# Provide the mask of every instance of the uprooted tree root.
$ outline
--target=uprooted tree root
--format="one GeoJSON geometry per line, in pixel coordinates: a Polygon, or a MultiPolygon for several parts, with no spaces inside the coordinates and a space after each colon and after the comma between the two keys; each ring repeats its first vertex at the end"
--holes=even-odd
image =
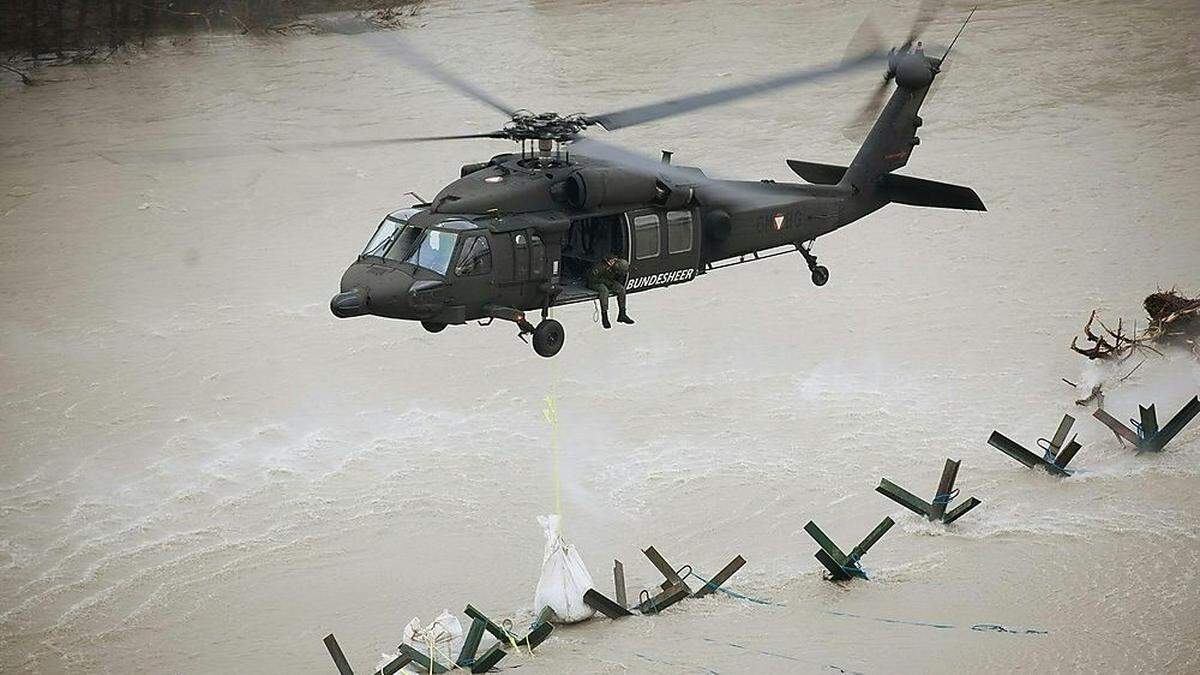
{"type": "MultiPolygon", "coordinates": [[[[1093,360],[1102,360],[1117,364],[1123,363],[1134,354],[1163,356],[1166,348],[1174,347],[1183,348],[1200,361],[1200,299],[1189,299],[1174,289],[1168,291],[1159,291],[1146,297],[1144,304],[1148,319],[1145,329],[1139,330],[1135,321],[1127,331],[1125,320],[1119,320],[1114,331],[1097,317],[1097,311],[1093,310],[1083,328],[1083,338],[1089,346],[1081,347],[1078,335],[1072,340],[1070,349],[1093,360]]],[[[1088,395],[1075,401],[1076,405],[1085,406],[1095,403],[1100,409],[1104,406],[1105,382],[1093,384],[1088,395]]],[[[1145,359],[1114,381],[1119,383],[1129,378],[1145,363],[1145,359]]],[[[1064,382],[1073,387],[1080,386],[1064,378],[1064,382]]]]}
{"type": "Polygon", "coordinates": [[[1118,320],[1116,330],[1111,329],[1101,320],[1097,319],[1097,311],[1093,310],[1083,329],[1085,339],[1091,346],[1079,347],[1079,336],[1072,339],[1071,350],[1092,359],[1124,360],[1135,353],[1149,352],[1161,356],[1160,347],[1181,346],[1200,359],[1200,299],[1190,299],[1172,289],[1151,294],[1143,302],[1148,318],[1147,328],[1139,331],[1135,321],[1127,332],[1124,320],[1118,320]],[[1094,329],[1097,323],[1102,333],[1094,329]]]}

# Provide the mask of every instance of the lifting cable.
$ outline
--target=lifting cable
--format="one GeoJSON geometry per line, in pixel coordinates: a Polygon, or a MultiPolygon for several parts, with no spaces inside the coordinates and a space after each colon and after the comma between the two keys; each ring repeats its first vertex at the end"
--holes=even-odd
{"type": "MultiPolygon", "coordinates": [[[[549,425],[551,430],[551,438],[550,449],[552,469],[552,477],[554,493],[555,512],[559,519],[560,529],[562,520],[561,483],[559,465],[559,425],[556,395],[559,376],[557,360],[551,357],[550,371],[549,393],[544,399],[546,406],[543,410],[543,417],[549,425]]],[[[554,314],[551,309],[550,316],[554,314]]]]}

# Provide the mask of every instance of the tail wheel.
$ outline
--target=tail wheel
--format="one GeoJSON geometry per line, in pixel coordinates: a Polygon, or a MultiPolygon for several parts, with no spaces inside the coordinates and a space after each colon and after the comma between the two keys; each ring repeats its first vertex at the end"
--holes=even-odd
{"type": "Polygon", "coordinates": [[[421,321],[423,328],[431,333],[438,333],[445,329],[447,325],[446,323],[426,321],[421,321]]]}
{"type": "Polygon", "coordinates": [[[541,321],[533,331],[532,341],[535,352],[542,357],[552,357],[558,353],[562,347],[565,340],[565,332],[561,324],[553,319],[546,319],[541,321]]]}
{"type": "Polygon", "coordinates": [[[822,265],[815,265],[812,270],[812,282],[818,287],[823,286],[828,282],[830,274],[828,269],[822,265]]]}

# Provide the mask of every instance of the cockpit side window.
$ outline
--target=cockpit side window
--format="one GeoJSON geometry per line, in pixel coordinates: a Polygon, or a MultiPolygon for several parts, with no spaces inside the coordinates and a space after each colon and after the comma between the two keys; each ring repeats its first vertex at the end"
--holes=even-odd
{"type": "Polygon", "coordinates": [[[381,222],[375,233],[361,253],[362,256],[367,256],[382,257],[393,242],[399,230],[403,227],[403,223],[387,218],[381,222]]]}
{"type": "MultiPolygon", "coordinates": [[[[429,270],[444,276],[447,272],[455,247],[458,234],[451,232],[408,227],[405,231],[406,235],[409,230],[416,229],[420,232],[420,239],[415,251],[408,256],[404,261],[429,270]]],[[[403,243],[403,236],[401,241],[396,244],[403,243]]]]}
{"type": "Polygon", "coordinates": [[[399,209],[389,214],[380,224],[366,246],[360,254],[361,257],[383,257],[388,253],[391,246],[400,236],[401,231],[405,228],[409,218],[421,210],[416,208],[399,209]]]}
{"type": "Polygon", "coordinates": [[[456,275],[461,276],[471,276],[491,273],[492,267],[492,260],[491,249],[485,236],[474,236],[463,245],[461,259],[456,269],[456,275]]]}

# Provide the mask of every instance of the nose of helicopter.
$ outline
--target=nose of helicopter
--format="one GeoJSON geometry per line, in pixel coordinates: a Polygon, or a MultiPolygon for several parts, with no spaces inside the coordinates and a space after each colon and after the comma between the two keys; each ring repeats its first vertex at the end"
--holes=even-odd
{"type": "Polygon", "coordinates": [[[355,261],[343,274],[340,285],[340,292],[333,296],[330,302],[330,310],[336,317],[347,318],[369,314],[397,318],[405,318],[409,292],[414,278],[402,271],[355,261]]]}
{"type": "Polygon", "coordinates": [[[368,313],[367,306],[367,291],[359,286],[350,290],[334,295],[330,303],[331,312],[338,318],[347,318],[368,313]]]}

